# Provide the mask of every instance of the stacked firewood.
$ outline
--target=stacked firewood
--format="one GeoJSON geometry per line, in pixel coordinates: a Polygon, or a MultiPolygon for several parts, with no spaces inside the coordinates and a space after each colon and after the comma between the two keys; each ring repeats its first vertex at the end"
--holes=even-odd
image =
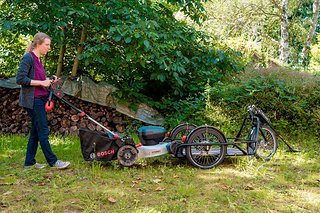
{"type": "MultiPolygon", "coordinates": [[[[19,89],[8,89],[0,87],[0,133],[28,133],[31,125],[30,120],[25,110],[19,106],[18,100],[19,96],[19,89]]],[[[47,113],[47,116],[51,134],[56,134],[69,135],[67,134],[77,135],[80,127],[85,127],[95,131],[104,132],[103,128],[89,120],[88,118],[81,116],[78,112],[67,105],[57,98],[53,98],[54,104],[53,110],[47,113]]],[[[125,128],[132,120],[128,117],[119,113],[115,109],[83,101],[74,97],[65,95],[64,98],[78,108],[82,110],[95,120],[112,131],[123,132],[125,128]]]]}

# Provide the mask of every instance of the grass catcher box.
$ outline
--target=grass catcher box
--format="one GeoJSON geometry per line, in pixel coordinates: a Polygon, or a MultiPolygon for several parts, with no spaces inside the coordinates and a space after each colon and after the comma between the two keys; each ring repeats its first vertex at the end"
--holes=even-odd
{"type": "Polygon", "coordinates": [[[117,159],[117,152],[122,143],[121,139],[114,139],[109,137],[106,133],[102,133],[95,131],[90,130],[86,128],[80,128],[79,130],[79,134],[81,146],[81,149],[84,160],[89,161],[97,160],[98,161],[108,161],[112,160],[117,159]]]}

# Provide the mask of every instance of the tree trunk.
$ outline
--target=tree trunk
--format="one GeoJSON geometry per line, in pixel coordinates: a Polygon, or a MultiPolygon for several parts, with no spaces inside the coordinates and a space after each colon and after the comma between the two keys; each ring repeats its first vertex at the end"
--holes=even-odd
{"type": "Polygon", "coordinates": [[[302,59],[304,64],[307,65],[309,61],[309,54],[311,43],[312,40],[315,33],[316,28],[318,21],[319,12],[319,8],[320,0],[314,0],[313,6],[313,10],[312,25],[311,23],[309,34],[307,38],[304,46],[302,52],[302,59]]]}
{"type": "Polygon", "coordinates": [[[288,63],[289,55],[289,35],[288,28],[289,24],[288,17],[288,0],[282,0],[281,5],[281,37],[279,51],[280,49],[280,54],[279,59],[283,62],[288,63]]]}
{"type": "Polygon", "coordinates": [[[59,53],[58,66],[57,64],[56,76],[60,77],[62,75],[62,71],[64,63],[64,57],[66,49],[65,39],[66,33],[66,27],[63,26],[62,29],[63,35],[64,35],[62,39],[63,44],[60,49],[59,53]]]}
{"type": "Polygon", "coordinates": [[[87,25],[85,24],[82,29],[81,36],[77,52],[77,55],[74,61],[74,62],[72,70],[71,77],[75,77],[77,76],[77,72],[79,64],[79,56],[83,51],[84,47],[83,43],[85,42],[87,34],[87,25]]]}

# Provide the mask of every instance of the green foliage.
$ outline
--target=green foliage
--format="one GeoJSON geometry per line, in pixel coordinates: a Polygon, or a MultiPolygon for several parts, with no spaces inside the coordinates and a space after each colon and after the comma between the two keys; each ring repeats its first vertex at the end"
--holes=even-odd
{"type": "MultiPolygon", "coordinates": [[[[291,52],[290,50],[291,58],[291,64],[301,65],[305,66],[302,61],[301,58],[301,52],[306,41],[307,36],[309,33],[309,28],[310,28],[313,9],[312,10],[314,0],[303,0],[301,1],[295,2],[291,2],[291,4],[289,4],[291,10],[290,13],[290,25],[289,34],[295,36],[290,36],[290,40],[291,52]]],[[[318,28],[315,32],[320,32],[318,28]]],[[[309,58],[308,60],[307,64],[308,62],[309,64],[309,58]]],[[[314,38],[313,41],[315,40],[314,38]]]]}
{"type": "Polygon", "coordinates": [[[84,26],[88,32],[87,40],[84,44],[84,52],[79,56],[80,62],[79,74],[86,75],[97,81],[106,81],[118,87],[118,97],[137,101],[150,101],[148,97],[157,101],[164,97],[188,97],[193,94],[203,91],[205,83],[209,80],[213,82],[220,80],[224,75],[232,73],[241,69],[239,65],[239,55],[233,51],[216,44],[211,38],[184,23],[178,22],[174,17],[174,12],[180,10],[190,17],[195,21],[199,22],[204,19],[202,0],[174,1],[98,1],[93,4],[86,2],[69,0],[44,2],[34,1],[21,3],[29,6],[19,8],[13,13],[12,8],[16,8],[21,1],[4,1],[0,7],[11,15],[1,17],[0,30],[25,35],[34,34],[39,30],[47,32],[53,38],[52,45],[52,50],[46,60],[46,67],[49,72],[54,72],[60,48],[65,37],[67,48],[64,65],[64,76],[70,72],[75,56],[75,52],[80,36],[80,32],[84,26]],[[68,29],[65,35],[62,30],[63,26],[68,29]]]}
{"type": "Polygon", "coordinates": [[[236,120],[239,120],[247,105],[254,104],[266,112],[275,126],[283,130],[298,131],[307,131],[319,135],[320,101],[320,95],[319,91],[320,85],[320,81],[319,77],[307,73],[303,73],[284,69],[266,69],[264,70],[248,70],[232,79],[232,82],[225,83],[221,82],[210,88],[210,100],[209,104],[213,106],[219,106],[223,111],[236,120]]]}
{"type": "Polygon", "coordinates": [[[195,0],[197,1],[191,0],[168,0],[168,2],[174,5],[177,5],[178,8],[181,8],[181,11],[188,15],[191,19],[197,23],[202,23],[207,17],[202,2],[207,2],[207,0],[195,0]]]}
{"type": "Polygon", "coordinates": [[[19,63],[20,58],[23,54],[24,52],[24,48],[22,47],[25,47],[27,43],[27,38],[24,37],[19,35],[20,34],[15,34],[8,31],[0,31],[0,37],[2,38],[2,42],[0,42],[0,76],[4,76],[9,77],[15,75],[17,71],[17,66],[19,63]],[[11,57],[14,56],[16,57],[11,57]]]}
{"type": "Polygon", "coordinates": [[[171,98],[166,99],[157,106],[162,114],[166,115],[164,124],[162,125],[168,128],[172,128],[177,125],[183,123],[189,123],[197,125],[202,125],[208,121],[205,116],[203,116],[204,111],[206,102],[205,98],[203,95],[199,95],[199,97],[194,98],[190,97],[176,101],[175,99],[171,98]]]}
{"type": "MultiPolygon", "coordinates": [[[[231,47],[243,51],[252,51],[246,54],[251,58],[254,54],[259,56],[260,62],[263,66],[268,58],[278,58],[281,33],[281,1],[255,0],[242,1],[238,0],[212,0],[205,4],[205,8],[208,14],[208,21],[203,23],[200,27],[206,31],[218,37],[222,42],[226,43],[231,47]]],[[[312,15],[312,8],[313,0],[301,0],[299,1],[289,1],[288,9],[289,29],[289,43],[290,59],[289,64],[293,66],[303,66],[301,58],[301,52],[308,36],[312,15]]],[[[320,32],[319,23],[316,29],[316,34],[320,32]]],[[[312,44],[315,44],[315,39],[313,39],[312,44]]]]}
{"type": "Polygon", "coordinates": [[[311,48],[311,52],[310,69],[311,71],[319,74],[320,72],[320,36],[319,34],[317,38],[317,43],[311,48]]]}
{"type": "Polygon", "coordinates": [[[214,81],[221,78],[223,74],[234,70],[231,64],[236,65],[235,58],[230,57],[229,53],[217,50],[218,48],[207,42],[208,37],[184,24],[177,22],[172,15],[168,16],[167,11],[164,15],[163,5],[155,4],[148,5],[129,2],[114,2],[112,1],[108,3],[109,11],[106,22],[108,36],[95,37],[92,42],[87,42],[85,53],[81,57],[85,62],[87,70],[94,69],[94,72],[88,72],[95,75],[94,78],[98,75],[103,79],[113,83],[119,88],[125,91],[119,95],[130,94],[127,98],[138,98],[143,94],[157,100],[163,97],[170,96],[186,97],[193,93],[200,91],[207,79],[214,81]],[[104,38],[106,43],[102,44],[104,38]]]}

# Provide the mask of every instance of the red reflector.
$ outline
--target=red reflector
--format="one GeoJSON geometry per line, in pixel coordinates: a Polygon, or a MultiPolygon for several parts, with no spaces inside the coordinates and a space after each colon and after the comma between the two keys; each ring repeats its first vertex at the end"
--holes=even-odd
{"type": "Polygon", "coordinates": [[[116,134],[115,134],[112,136],[116,139],[118,139],[120,137],[116,134]]]}
{"type": "Polygon", "coordinates": [[[167,132],[166,135],[166,137],[170,137],[170,132],[167,132]]]}
{"type": "Polygon", "coordinates": [[[83,117],[86,115],[85,112],[82,111],[81,114],[82,118],[83,117]]]}
{"type": "Polygon", "coordinates": [[[136,144],[136,146],[137,148],[142,146],[142,144],[140,143],[138,144],[136,144]]]}
{"type": "Polygon", "coordinates": [[[186,136],[182,136],[181,140],[183,144],[186,140],[188,138],[186,136]]]}

